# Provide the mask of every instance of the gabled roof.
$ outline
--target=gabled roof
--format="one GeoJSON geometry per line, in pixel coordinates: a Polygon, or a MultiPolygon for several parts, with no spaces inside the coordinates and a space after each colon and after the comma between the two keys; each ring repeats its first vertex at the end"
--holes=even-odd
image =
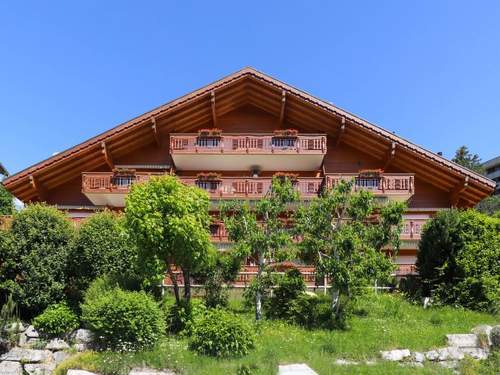
{"type": "Polygon", "coordinates": [[[213,116],[220,116],[246,104],[250,104],[280,117],[285,112],[287,122],[312,131],[324,131],[350,145],[383,160],[394,156],[392,164],[399,168],[413,172],[437,187],[460,197],[466,205],[474,204],[491,193],[496,185],[493,181],[412,143],[336,106],[273,78],[252,68],[246,68],[150,111],[11,176],[2,183],[21,200],[27,201],[40,196],[40,191],[53,188],[81,174],[106,163],[107,155],[119,156],[158,140],[158,132],[180,132],[193,129],[211,123],[213,116]]]}

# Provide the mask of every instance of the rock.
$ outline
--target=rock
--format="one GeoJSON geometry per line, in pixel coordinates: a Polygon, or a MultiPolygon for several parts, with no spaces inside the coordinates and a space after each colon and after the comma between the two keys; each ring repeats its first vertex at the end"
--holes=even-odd
{"type": "Polygon", "coordinates": [[[26,346],[27,342],[27,337],[25,333],[26,332],[23,332],[18,334],[18,338],[17,345],[21,347],[22,347],[26,346]]]}
{"type": "Polygon", "coordinates": [[[82,370],[73,369],[69,369],[66,375],[99,375],[93,372],[82,370]]]}
{"type": "Polygon", "coordinates": [[[486,325],[480,325],[475,327],[470,331],[474,334],[477,335],[479,343],[481,347],[485,347],[486,345],[491,346],[492,345],[491,338],[491,334],[492,326],[486,325]],[[486,341],[488,342],[483,342],[484,339],[488,340],[486,341]]]}
{"type": "Polygon", "coordinates": [[[500,325],[498,325],[493,327],[490,333],[491,344],[493,348],[500,348],[500,325]]]}
{"type": "Polygon", "coordinates": [[[92,343],[93,339],[93,334],[90,330],[84,329],[79,329],[75,331],[74,331],[71,337],[76,343],[82,344],[88,344],[92,343]]]}
{"type": "Polygon", "coordinates": [[[75,344],[74,347],[78,352],[82,352],[88,350],[89,348],[88,344],[83,344],[83,343],[81,344],[75,344]]]}
{"type": "Polygon", "coordinates": [[[4,362],[0,362],[0,374],[5,375],[23,375],[23,370],[21,365],[19,362],[3,361],[4,362]]]}
{"type": "Polygon", "coordinates": [[[414,352],[412,355],[414,362],[421,363],[425,361],[425,355],[422,353],[418,352],[414,352]]]}
{"type": "Polygon", "coordinates": [[[16,322],[14,323],[8,324],[4,329],[5,332],[18,333],[24,332],[26,328],[24,326],[22,322],[16,322]]]}
{"type": "Polygon", "coordinates": [[[424,367],[423,363],[419,362],[404,362],[399,364],[402,366],[413,367],[424,367]]]}
{"type": "Polygon", "coordinates": [[[39,334],[34,327],[35,326],[29,325],[31,326],[28,326],[24,333],[25,333],[26,337],[29,338],[39,338],[39,334]]]}
{"type": "Polygon", "coordinates": [[[173,372],[166,370],[158,370],[147,368],[133,368],[129,373],[129,375],[174,375],[174,372],[173,372]]]}
{"type": "Polygon", "coordinates": [[[24,367],[25,372],[26,372],[30,375],[50,375],[55,368],[57,366],[53,363],[50,363],[46,364],[25,364],[24,367]]]}
{"type": "Polygon", "coordinates": [[[318,375],[318,374],[305,364],[292,364],[290,365],[279,365],[278,374],[279,375],[318,375]]]}
{"type": "Polygon", "coordinates": [[[424,353],[426,358],[431,361],[435,361],[438,360],[439,356],[439,354],[436,350],[432,350],[425,353],[424,353]]]}
{"type": "Polygon", "coordinates": [[[57,365],[59,364],[71,356],[71,354],[67,352],[63,351],[56,351],[58,352],[54,352],[53,355],[54,360],[57,365]]]}
{"type": "Polygon", "coordinates": [[[335,362],[336,365],[358,365],[359,363],[355,361],[353,361],[342,359],[337,359],[335,362]]]}
{"type": "Polygon", "coordinates": [[[456,361],[441,361],[437,363],[439,363],[442,367],[450,369],[454,369],[454,368],[458,367],[458,362],[456,361]]]}
{"type": "Polygon", "coordinates": [[[48,350],[25,349],[17,347],[15,347],[8,352],[0,356],[0,360],[7,361],[14,361],[26,363],[36,363],[45,362],[52,358],[52,353],[48,350]]]}
{"type": "Polygon", "coordinates": [[[461,348],[466,347],[475,347],[479,346],[479,342],[477,337],[476,334],[450,334],[446,335],[447,338],[448,346],[453,347],[457,347],[461,348]]]}
{"type": "Polygon", "coordinates": [[[443,348],[437,349],[438,355],[438,361],[456,360],[460,360],[464,358],[464,354],[459,347],[447,347],[443,348]]]}
{"type": "Polygon", "coordinates": [[[489,353],[485,349],[481,348],[461,348],[460,350],[466,355],[468,355],[473,358],[476,359],[480,360],[485,359],[487,358],[489,353]]]}
{"type": "Polygon", "coordinates": [[[45,348],[52,351],[58,351],[63,350],[71,348],[70,347],[64,340],[56,338],[57,339],[52,339],[52,340],[48,342],[45,348]]]}
{"type": "Polygon", "coordinates": [[[408,349],[396,349],[398,350],[384,351],[380,351],[382,359],[390,361],[400,361],[404,359],[405,358],[410,357],[411,353],[408,349]]]}

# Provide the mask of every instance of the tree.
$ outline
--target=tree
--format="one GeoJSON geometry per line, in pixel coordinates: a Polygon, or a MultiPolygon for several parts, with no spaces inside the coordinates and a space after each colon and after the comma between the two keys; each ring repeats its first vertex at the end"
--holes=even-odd
{"type": "Polygon", "coordinates": [[[328,277],[332,284],[332,310],[338,320],[343,320],[344,309],[351,299],[360,294],[363,288],[375,281],[383,282],[389,279],[394,266],[389,258],[381,250],[390,244],[395,253],[399,247],[399,237],[405,205],[399,202],[391,202],[381,207],[376,207],[372,193],[364,191],[353,193],[353,182],[342,182],[333,188],[325,191],[319,198],[312,201],[309,206],[300,208],[296,216],[296,232],[303,237],[300,246],[304,258],[313,262],[319,275],[328,277]],[[378,212],[378,219],[374,218],[378,212]]]}
{"type": "Polygon", "coordinates": [[[478,211],[487,215],[499,217],[500,219],[500,195],[495,195],[486,198],[479,202],[475,207],[478,211]]]}
{"type": "Polygon", "coordinates": [[[189,306],[191,295],[191,276],[208,261],[209,253],[213,250],[210,240],[209,228],[210,222],[208,193],[198,188],[184,185],[174,176],[153,177],[147,182],[133,185],[126,199],[125,215],[127,227],[131,237],[136,242],[143,270],[150,272],[147,282],[151,285],[162,281],[167,271],[173,283],[174,292],[177,304],[181,303],[178,284],[173,271],[174,265],[181,269],[184,281],[184,302],[189,306]]]}
{"type": "Polygon", "coordinates": [[[298,200],[298,193],[293,187],[292,181],[288,177],[282,178],[275,177],[272,181],[271,189],[264,198],[251,205],[247,202],[232,202],[223,207],[222,212],[223,219],[231,241],[235,242],[234,249],[242,256],[253,256],[258,262],[258,271],[256,277],[257,288],[255,295],[255,314],[256,320],[260,320],[262,316],[262,281],[267,266],[270,261],[284,259],[293,255],[285,250],[290,247],[292,238],[282,219],[288,217],[289,204],[298,200]]]}
{"type": "Polygon", "coordinates": [[[7,189],[0,182],[0,215],[12,215],[14,211],[14,204],[13,197],[7,189]]]}
{"type": "Polygon", "coordinates": [[[456,305],[478,310],[485,310],[500,311],[500,219],[487,216],[474,210],[459,211],[454,209],[439,212],[436,217],[427,222],[422,233],[417,260],[417,266],[422,282],[423,288],[422,293],[427,296],[431,294],[442,303],[456,305]]]}
{"type": "Polygon", "coordinates": [[[93,280],[100,276],[107,274],[124,282],[129,282],[136,277],[135,273],[137,261],[137,251],[124,227],[124,216],[106,210],[95,214],[83,222],[78,230],[69,259],[68,275],[72,291],[78,301],[82,299],[82,294],[93,280]]]}
{"type": "Polygon", "coordinates": [[[42,311],[48,306],[64,299],[66,284],[66,272],[69,247],[74,235],[73,227],[65,215],[55,208],[41,204],[34,204],[15,214],[9,232],[9,238],[2,240],[3,246],[8,246],[1,253],[6,254],[6,262],[0,265],[0,274],[4,276],[0,284],[0,289],[7,293],[12,293],[14,299],[19,305],[23,316],[30,317],[36,315],[42,311]]]}
{"type": "Polygon", "coordinates": [[[459,147],[456,152],[454,157],[453,157],[452,161],[463,166],[480,174],[484,174],[484,169],[481,163],[481,158],[476,154],[472,154],[469,150],[467,146],[463,145],[464,146],[459,147]]]}

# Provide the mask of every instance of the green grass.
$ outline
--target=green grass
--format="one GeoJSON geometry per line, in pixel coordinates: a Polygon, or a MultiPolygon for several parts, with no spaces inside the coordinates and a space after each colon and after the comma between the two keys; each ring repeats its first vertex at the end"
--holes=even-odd
{"type": "MultiPolygon", "coordinates": [[[[320,374],[451,374],[451,371],[429,364],[423,369],[403,367],[397,364],[378,361],[376,365],[344,366],[334,366],[335,360],[341,358],[361,361],[378,359],[378,351],[399,348],[407,348],[411,350],[427,350],[445,345],[445,333],[466,333],[477,324],[495,324],[500,322],[500,317],[476,312],[451,308],[436,308],[424,310],[419,306],[413,305],[394,295],[368,296],[361,301],[363,309],[350,319],[351,329],[344,331],[309,331],[277,321],[266,321],[256,327],[257,335],[257,346],[249,355],[238,359],[215,359],[198,355],[187,349],[188,339],[166,338],[153,350],[144,352],[119,354],[113,353],[85,353],[62,364],[56,371],[56,375],[64,375],[67,368],[80,368],[97,371],[104,375],[117,374],[126,374],[131,367],[144,365],[156,368],[166,368],[173,369],[182,374],[237,374],[239,366],[245,366],[250,369],[252,374],[276,374],[278,364],[295,363],[306,363],[320,374]]],[[[237,301],[233,301],[232,309],[252,320],[254,314],[242,310],[237,301]]]]}

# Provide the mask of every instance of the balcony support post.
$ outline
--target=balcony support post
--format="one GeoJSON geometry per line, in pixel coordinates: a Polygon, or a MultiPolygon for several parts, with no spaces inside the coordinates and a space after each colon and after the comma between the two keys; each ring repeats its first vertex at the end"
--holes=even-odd
{"type": "Polygon", "coordinates": [[[284,122],[285,117],[286,99],[286,92],[284,89],[282,92],[281,103],[281,107],[279,119],[279,125],[282,126],[284,122]]]}
{"type": "Polygon", "coordinates": [[[389,166],[393,160],[395,156],[396,148],[396,143],[394,142],[392,142],[386,158],[386,160],[383,168],[384,172],[389,166]]]}
{"type": "Polygon", "coordinates": [[[101,151],[105,159],[106,164],[107,164],[112,171],[114,169],[114,165],[112,157],[110,152],[105,141],[102,141],[101,144],[101,151]]]}
{"type": "Polygon", "coordinates": [[[217,122],[216,107],[215,96],[215,92],[216,91],[212,90],[210,96],[211,109],[213,126],[216,127],[217,127],[217,122]]]}
{"type": "Polygon", "coordinates": [[[155,141],[156,144],[159,148],[161,145],[161,141],[158,130],[156,120],[154,117],[151,117],[151,121],[152,123],[151,127],[155,141]]]}
{"type": "Polygon", "coordinates": [[[35,190],[40,201],[46,201],[46,190],[42,184],[41,184],[36,176],[30,174],[29,178],[29,182],[32,188],[35,190]]]}
{"type": "Polygon", "coordinates": [[[451,193],[451,202],[450,202],[452,207],[457,207],[460,198],[460,194],[464,192],[467,189],[468,185],[469,178],[470,177],[466,176],[463,181],[460,182],[451,193]]]}
{"type": "Polygon", "coordinates": [[[335,147],[337,147],[339,145],[343,135],[345,133],[346,127],[346,121],[345,117],[342,117],[341,122],[341,126],[339,130],[339,133],[335,142],[335,147]]]}

